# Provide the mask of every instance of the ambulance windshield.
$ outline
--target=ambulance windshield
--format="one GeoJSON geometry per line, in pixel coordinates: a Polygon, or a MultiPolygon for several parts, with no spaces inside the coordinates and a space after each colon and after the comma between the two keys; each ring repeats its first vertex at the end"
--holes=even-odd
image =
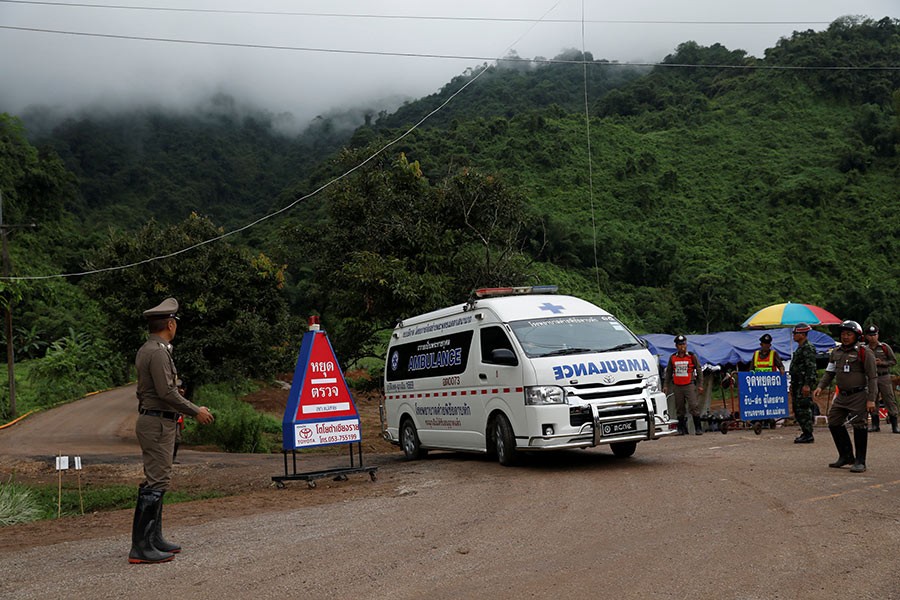
{"type": "Polygon", "coordinates": [[[625,327],[612,316],[604,315],[592,315],[572,317],[555,317],[511,322],[510,326],[527,356],[531,358],[577,354],[609,352],[639,348],[643,347],[639,340],[625,327]]]}

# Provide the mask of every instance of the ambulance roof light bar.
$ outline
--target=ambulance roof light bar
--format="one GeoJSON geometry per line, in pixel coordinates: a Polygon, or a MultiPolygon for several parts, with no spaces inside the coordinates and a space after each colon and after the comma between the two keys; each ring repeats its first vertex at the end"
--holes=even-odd
{"type": "Polygon", "coordinates": [[[555,294],[558,290],[558,286],[554,285],[541,285],[539,286],[503,287],[493,288],[482,288],[474,290],[472,295],[473,299],[508,296],[513,295],[555,294]]]}

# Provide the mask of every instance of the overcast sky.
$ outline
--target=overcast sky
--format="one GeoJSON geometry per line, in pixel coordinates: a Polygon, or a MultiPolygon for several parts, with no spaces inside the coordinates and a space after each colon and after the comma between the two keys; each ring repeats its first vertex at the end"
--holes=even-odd
{"type": "MultiPolygon", "coordinates": [[[[736,3],[723,0],[632,0],[620,2],[589,0],[453,0],[449,2],[362,0],[86,0],[79,6],[62,6],[63,2],[0,2],[0,26],[148,38],[161,38],[261,46],[284,46],[346,51],[444,55],[493,58],[515,51],[522,57],[553,57],[565,49],[583,47],[595,57],[626,62],[657,62],[683,41],[693,40],[706,46],[717,42],[758,56],[795,30],[822,29],[841,15],[900,18],[899,0],[761,0],[736,3]],[[137,10],[110,6],[169,7],[176,11],[137,10]],[[273,12],[282,14],[222,13],[217,11],[273,12]],[[89,2],[104,3],[107,9],[84,6],[89,2]],[[376,18],[372,15],[417,17],[421,18],[376,18]]],[[[386,56],[91,37],[0,28],[0,112],[19,114],[31,104],[73,109],[99,104],[116,107],[136,103],[159,103],[178,108],[188,107],[220,91],[270,111],[292,113],[300,123],[336,108],[358,106],[385,97],[417,98],[436,91],[456,75],[484,60],[386,56]]]]}

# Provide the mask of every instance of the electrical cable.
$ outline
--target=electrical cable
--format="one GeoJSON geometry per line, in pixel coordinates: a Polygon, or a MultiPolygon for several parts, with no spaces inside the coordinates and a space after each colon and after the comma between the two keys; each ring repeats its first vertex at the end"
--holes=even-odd
{"type": "MultiPolygon", "coordinates": [[[[482,61],[541,64],[564,64],[581,65],[587,61],[581,60],[507,57],[493,57],[469,55],[427,54],[419,53],[338,49],[213,41],[110,34],[0,25],[0,29],[73,36],[197,45],[274,50],[397,57],[482,61]]],[[[593,66],[604,67],[644,67],[755,70],[816,71],[900,71],[900,65],[876,66],[842,65],[763,65],[759,64],[745,65],[669,63],[649,62],[613,62],[596,60],[586,63],[593,66]]]]}
{"type": "Polygon", "coordinates": [[[716,25],[830,25],[831,21],[739,21],[717,20],[645,20],[623,19],[584,19],[582,14],[582,19],[536,19],[508,17],[469,17],[430,15],[408,15],[386,14],[306,12],[214,9],[204,9],[172,7],[134,6],[107,4],[74,3],[27,0],[0,0],[0,3],[66,7],[131,10],[162,12],[275,16],[292,16],[342,18],[440,21],[535,23],[563,23],[617,24],[716,25]]]}
{"type": "MultiPolygon", "coordinates": [[[[592,233],[594,268],[596,278],[598,297],[602,297],[602,290],[600,276],[599,262],[597,248],[597,234],[594,199],[594,194],[592,170],[592,152],[590,122],[587,65],[587,61],[583,60],[586,55],[586,47],[584,23],[582,21],[581,31],[583,70],[583,88],[585,119],[585,127],[587,154],[588,180],[592,233]]],[[[584,0],[582,0],[582,18],[584,18],[584,0]]]]}

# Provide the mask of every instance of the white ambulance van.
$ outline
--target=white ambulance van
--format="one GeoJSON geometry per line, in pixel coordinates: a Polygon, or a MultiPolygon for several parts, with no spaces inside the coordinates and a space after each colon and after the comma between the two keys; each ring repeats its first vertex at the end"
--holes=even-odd
{"type": "Polygon", "coordinates": [[[459,450],[494,454],[502,465],[516,464],[522,452],[579,448],[608,445],[617,457],[630,457],[639,442],[677,433],[675,421],[670,419],[666,398],[661,389],[657,359],[632,332],[607,311],[576,297],[555,295],[556,286],[478,289],[468,302],[404,320],[393,330],[386,357],[381,421],[384,439],[400,446],[408,459],[422,458],[430,449],[459,450]]]}

